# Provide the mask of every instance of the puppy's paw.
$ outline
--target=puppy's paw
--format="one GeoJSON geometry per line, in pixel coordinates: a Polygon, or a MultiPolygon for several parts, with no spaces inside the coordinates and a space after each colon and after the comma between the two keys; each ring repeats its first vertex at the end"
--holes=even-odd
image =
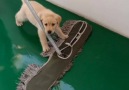
{"type": "Polygon", "coordinates": [[[43,52],[48,52],[50,49],[50,47],[48,46],[44,46],[43,48],[43,52]]]}
{"type": "Polygon", "coordinates": [[[22,22],[18,21],[16,21],[16,25],[18,26],[22,26],[24,24],[22,22]]]}
{"type": "Polygon", "coordinates": [[[63,39],[67,39],[68,37],[68,35],[64,35],[60,38],[63,39]]]}

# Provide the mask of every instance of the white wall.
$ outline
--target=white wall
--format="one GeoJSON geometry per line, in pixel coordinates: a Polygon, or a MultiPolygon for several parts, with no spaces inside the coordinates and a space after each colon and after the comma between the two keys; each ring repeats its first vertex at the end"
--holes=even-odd
{"type": "Polygon", "coordinates": [[[46,0],[53,3],[59,6],[64,7],[64,8],[73,12],[88,19],[105,27],[113,31],[125,36],[129,38],[129,0],[46,0]]]}

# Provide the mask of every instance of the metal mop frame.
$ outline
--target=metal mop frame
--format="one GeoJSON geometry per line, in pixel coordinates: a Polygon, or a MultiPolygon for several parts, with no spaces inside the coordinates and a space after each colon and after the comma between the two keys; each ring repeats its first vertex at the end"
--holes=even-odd
{"type": "Polygon", "coordinates": [[[37,14],[36,13],[36,12],[32,6],[31,5],[29,1],[28,0],[24,0],[26,4],[30,10],[34,17],[38,23],[40,27],[46,35],[48,39],[54,48],[55,50],[58,54],[58,56],[59,54],[61,58],[62,57],[62,53],[61,52],[57,46],[54,41],[49,34],[45,33],[45,31],[44,27],[41,22],[37,14]]]}

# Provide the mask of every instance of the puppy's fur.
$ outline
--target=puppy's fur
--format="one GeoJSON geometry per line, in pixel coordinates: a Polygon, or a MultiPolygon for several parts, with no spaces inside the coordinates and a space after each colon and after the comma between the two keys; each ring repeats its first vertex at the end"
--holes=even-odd
{"type": "MultiPolygon", "coordinates": [[[[61,39],[65,39],[69,36],[67,35],[63,34],[62,30],[60,28],[61,16],[60,16],[57,14],[46,8],[37,2],[35,1],[29,1],[36,12],[38,16],[42,22],[45,28],[45,32],[49,34],[52,34],[54,31],[61,39]]],[[[28,20],[30,22],[36,27],[37,27],[38,31],[38,33],[42,47],[42,48],[44,52],[49,51],[50,48],[49,48],[46,37],[45,33],[42,31],[39,25],[32,14],[27,6],[24,1],[25,0],[22,0],[22,5],[20,9],[17,13],[15,17],[16,21],[16,25],[18,26],[22,26],[24,21],[28,20]]]]}

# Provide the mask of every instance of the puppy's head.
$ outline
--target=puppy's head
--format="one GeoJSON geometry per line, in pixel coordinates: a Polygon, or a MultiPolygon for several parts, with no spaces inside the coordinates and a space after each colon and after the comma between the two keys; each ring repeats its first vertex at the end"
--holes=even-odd
{"type": "Polygon", "coordinates": [[[54,33],[57,27],[59,27],[59,23],[61,22],[61,17],[57,15],[51,15],[49,16],[50,15],[42,17],[42,22],[44,26],[45,30],[46,33],[50,34],[54,33]]]}

